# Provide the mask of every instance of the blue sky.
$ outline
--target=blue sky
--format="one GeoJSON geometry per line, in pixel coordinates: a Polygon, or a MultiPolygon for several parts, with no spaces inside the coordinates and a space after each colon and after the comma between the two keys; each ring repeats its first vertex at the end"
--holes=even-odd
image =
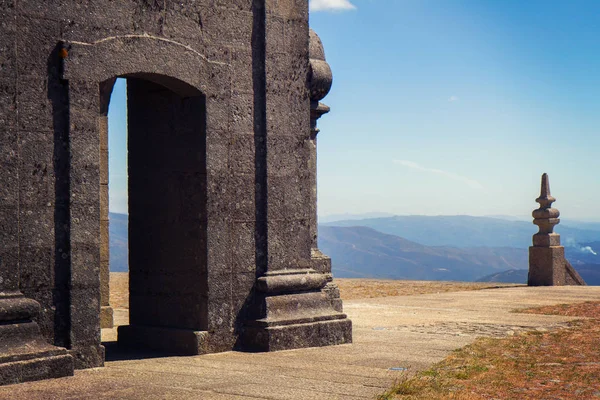
{"type": "Polygon", "coordinates": [[[347,5],[342,10],[312,11],[310,22],[323,41],[334,75],[333,91],[324,100],[333,110],[319,121],[319,214],[324,215],[342,212],[357,213],[380,211],[402,214],[528,215],[535,207],[541,173],[549,173],[553,194],[564,217],[600,219],[594,203],[600,193],[600,159],[597,155],[600,144],[600,44],[600,2],[564,1],[353,0],[347,1],[320,0],[312,5],[347,5]]]}
{"type": "MultiPolygon", "coordinates": [[[[527,216],[535,207],[541,173],[549,172],[553,195],[559,199],[556,204],[565,218],[600,220],[594,206],[600,194],[600,158],[595,155],[600,147],[600,40],[600,2],[567,1],[351,0],[312,0],[310,24],[322,39],[334,76],[332,92],[323,101],[333,109],[319,121],[318,154],[318,207],[320,215],[347,213],[385,212],[400,214],[452,215],[457,214],[527,216]]],[[[118,174],[124,175],[124,139],[118,128],[111,130],[111,210],[124,213],[124,187],[118,174]]],[[[109,120],[124,120],[112,116],[113,110],[124,109],[122,101],[112,101],[109,120]]],[[[113,99],[123,95],[122,88],[116,87],[113,99]]]]}

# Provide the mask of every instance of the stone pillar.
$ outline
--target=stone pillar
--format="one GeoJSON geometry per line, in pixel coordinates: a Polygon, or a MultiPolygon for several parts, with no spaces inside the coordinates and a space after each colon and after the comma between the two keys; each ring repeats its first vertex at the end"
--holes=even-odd
{"type": "Polygon", "coordinates": [[[10,61],[0,72],[0,385],[72,375],[74,367],[73,358],[66,349],[49,344],[40,328],[48,319],[40,318],[41,304],[32,298],[38,293],[44,293],[52,284],[52,263],[48,259],[53,249],[54,229],[52,222],[51,201],[46,196],[51,190],[53,171],[53,148],[47,141],[52,135],[44,135],[40,129],[17,129],[18,121],[29,121],[38,128],[43,124],[46,97],[37,98],[37,103],[24,95],[33,92],[44,94],[45,82],[38,76],[18,77],[15,69],[17,28],[15,7],[0,7],[0,15],[3,21],[0,27],[0,48],[10,49],[1,55],[10,61]],[[43,82],[38,88],[35,82],[43,82]],[[18,85],[22,85],[21,90],[17,91],[18,85]],[[23,109],[23,102],[28,106],[23,109]]]}
{"type": "Polygon", "coordinates": [[[110,273],[109,228],[109,178],[108,174],[109,170],[108,141],[108,106],[113,87],[116,79],[111,79],[100,84],[101,115],[98,119],[98,131],[100,138],[100,291],[101,299],[100,320],[101,328],[113,328],[113,310],[110,304],[110,292],[109,287],[110,273]]]}
{"type": "Polygon", "coordinates": [[[559,218],[560,212],[556,209],[551,207],[552,203],[555,202],[555,198],[551,196],[548,175],[543,173],[541,184],[541,192],[540,197],[535,200],[540,204],[539,208],[533,211],[532,215],[534,219],[533,223],[539,227],[539,232],[533,236],[533,245],[529,249],[529,265],[528,286],[555,286],[571,284],[585,284],[581,278],[565,259],[564,247],[560,245],[560,235],[553,232],[554,226],[560,222],[559,218]]]}
{"type": "Polygon", "coordinates": [[[312,268],[326,275],[327,281],[324,289],[333,306],[337,311],[342,312],[343,308],[338,286],[333,282],[331,258],[321,252],[318,247],[318,225],[317,202],[317,135],[320,131],[317,127],[317,120],[330,111],[328,106],[319,102],[329,93],[332,83],[332,72],[326,60],[322,43],[317,34],[311,29],[309,33],[310,85],[311,111],[311,127],[308,147],[310,151],[309,172],[311,183],[311,212],[310,229],[312,243],[311,248],[311,254],[312,268]]]}
{"type": "Polygon", "coordinates": [[[352,342],[351,322],[346,315],[334,309],[325,289],[327,278],[323,272],[315,269],[311,254],[316,231],[314,181],[315,183],[316,149],[309,136],[311,95],[308,85],[314,86],[310,78],[308,11],[308,2],[295,2],[292,8],[288,2],[277,3],[254,1],[254,64],[253,68],[256,153],[256,242],[257,256],[255,292],[242,329],[241,339],[245,348],[260,351],[270,351],[304,347],[314,347],[352,342]],[[309,81],[289,78],[293,76],[303,76],[309,81]]]}
{"type": "Polygon", "coordinates": [[[34,320],[40,311],[40,305],[36,301],[26,298],[18,291],[0,293],[0,385],[17,383],[35,380],[61,377],[73,375],[74,366],[73,359],[66,349],[48,344],[42,336],[38,325],[34,320]]]}

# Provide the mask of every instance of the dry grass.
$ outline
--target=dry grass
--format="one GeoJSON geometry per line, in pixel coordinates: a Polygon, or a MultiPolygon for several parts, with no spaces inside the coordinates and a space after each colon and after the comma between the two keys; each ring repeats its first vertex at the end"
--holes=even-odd
{"type": "Polygon", "coordinates": [[[477,290],[499,287],[522,286],[513,284],[491,283],[465,282],[425,281],[389,280],[361,279],[335,279],[334,282],[339,286],[342,299],[346,300],[372,298],[396,296],[405,296],[425,294],[477,290]]]}
{"type": "MultiPolygon", "coordinates": [[[[520,286],[513,284],[490,283],[456,282],[427,281],[383,280],[367,279],[335,279],[334,282],[339,286],[342,299],[345,300],[399,296],[405,296],[423,294],[478,290],[499,287],[520,286]]],[[[110,303],[113,308],[129,309],[129,302],[128,273],[116,272],[110,272],[110,303]]]]}
{"type": "Polygon", "coordinates": [[[110,291],[110,305],[115,309],[129,309],[129,274],[126,272],[111,272],[110,275],[109,287],[110,291]]]}
{"type": "Polygon", "coordinates": [[[593,302],[589,301],[587,302],[572,304],[563,304],[548,306],[533,308],[516,310],[516,312],[523,313],[532,314],[555,315],[600,319],[600,307],[598,302],[593,302]]]}
{"type": "Polygon", "coordinates": [[[393,388],[381,395],[379,399],[582,399],[600,399],[600,310],[600,301],[569,305],[562,305],[525,310],[529,313],[535,313],[579,316],[589,318],[571,323],[569,327],[550,332],[532,332],[504,339],[483,338],[455,352],[442,362],[412,378],[406,378],[397,382],[393,388]]]}

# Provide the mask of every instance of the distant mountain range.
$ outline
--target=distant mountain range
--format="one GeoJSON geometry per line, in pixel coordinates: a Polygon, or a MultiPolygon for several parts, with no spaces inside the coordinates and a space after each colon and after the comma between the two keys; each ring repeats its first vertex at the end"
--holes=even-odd
{"type": "Polygon", "coordinates": [[[110,272],[126,272],[129,270],[128,265],[128,215],[125,214],[109,213],[109,236],[110,258],[110,272]]]}
{"type": "MultiPolygon", "coordinates": [[[[504,218],[457,216],[438,217],[420,216],[395,216],[382,218],[371,218],[360,220],[344,220],[319,225],[319,248],[332,258],[334,276],[339,277],[355,277],[393,279],[451,280],[471,281],[484,279],[489,281],[525,283],[527,278],[528,258],[528,247],[537,228],[532,223],[504,218]]],[[[574,228],[559,225],[556,230],[560,233],[567,257],[588,284],[600,284],[600,230],[574,228]]],[[[110,213],[110,268],[112,272],[128,271],[128,215],[110,213]]],[[[590,228],[593,224],[580,223],[590,228]]]]}
{"type": "Polygon", "coordinates": [[[331,222],[342,221],[359,220],[368,219],[389,217],[393,217],[395,214],[380,212],[370,212],[372,213],[356,214],[351,214],[347,213],[341,214],[335,214],[323,216],[319,216],[318,219],[319,224],[329,223],[331,222]]]}
{"type": "Polygon", "coordinates": [[[319,249],[333,259],[333,272],[335,277],[361,277],[391,279],[450,280],[472,281],[489,274],[510,269],[526,268],[528,257],[527,250],[514,248],[459,248],[444,246],[427,246],[393,235],[382,233],[367,227],[341,227],[321,226],[319,230],[319,249]]]}
{"type": "MultiPolygon", "coordinates": [[[[392,217],[337,221],[319,225],[319,248],[331,257],[334,275],[340,277],[352,277],[404,279],[459,280],[470,281],[484,279],[500,282],[504,281],[522,283],[527,281],[528,251],[532,236],[538,229],[531,223],[505,217],[500,218],[463,216],[396,216],[392,217]]],[[[600,250],[600,230],[575,228],[559,225],[556,231],[560,233],[567,257],[575,268],[592,284],[597,281],[595,275],[600,269],[600,256],[596,250],[600,250]]],[[[594,224],[579,223],[587,227],[594,224]]]]}
{"type": "MultiPolygon", "coordinates": [[[[504,247],[527,248],[531,245],[532,236],[537,230],[532,222],[486,217],[460,216],[395,216],[383,218],[373,218],[358,220],[344,220],[320,224],[324,226],[336,226],[345,227],[360,226],[369,227],[381,232],[397,236],[428,246],[479,247],[504,247]]],[[[556,227],[555,231],[561,234],[563,243],[572,244],[587,242],[600,241],[600,230],[574,228],[561,224],[556,227]]]]}

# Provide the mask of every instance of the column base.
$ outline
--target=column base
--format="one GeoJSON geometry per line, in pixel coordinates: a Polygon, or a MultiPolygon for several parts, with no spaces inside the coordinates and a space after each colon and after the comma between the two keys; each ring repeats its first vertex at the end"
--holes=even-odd
{"type": "Polygon", "coordinates": [[[348,343],[352,343],[352,324],[346,315],[336,310],[323,289],[327,282],[326,276],[313,270],[287,270],[268,273],[257,280],[258,292],[250,314],[256,317],[245,322],[240,334],[243,349],[250,351],[277,351],[298,348],[328,346],[348,343]]]}
{"type": "Polygon", "coordinates": [[[15,361],[4,363],[0,362],[0,385],[7,385],[39,380],[72,376],[74,372],[73,362],[73,358],[65,352],[64,354],[57,354],[53,352],[48,352],[41,351],[37,352],[31,352],[23,355],[25,359],[20,361],[15,361]]]}
{"type": "Polygon", "coordinates": [[[311,248],[311,268],[325,275],[327,282],[323,290],[326,294],[335,310],[339,312],[343,312],[343,304],[340,295],[339,289],[337,284],[333,282],[331,258],[323,253],[317,248],[311,248]]]}
{"type": "Polygon", "coordinates": [[[265,352],[312,347],[319,347],[352,343],[352,322],[344,316],[340,319],[278,326],[277,325],[260,327],[254,327],[248,326],[244,328],[245,343],[247,350],[265,352]]]}
{"type": "Polygon", "coordinates": [[[124,347],[134,349],[144,349],[162,352],[177,355],[199,355],[208,353],[208,332],[165,327],[134,325],[118,326],[118,345],[124,347]]]}
{"type": "Polygon", "coordinates": [[[39,304],[33,300],[26,298],[19,292],[2,293],[0,299],[0,385],[12,384],[43,379],[71,376],[74,372],[74,362],[73,358],[66,349],[48,344],[42,336],[38,326],[32,319],[39,313],[39,304]]]}

